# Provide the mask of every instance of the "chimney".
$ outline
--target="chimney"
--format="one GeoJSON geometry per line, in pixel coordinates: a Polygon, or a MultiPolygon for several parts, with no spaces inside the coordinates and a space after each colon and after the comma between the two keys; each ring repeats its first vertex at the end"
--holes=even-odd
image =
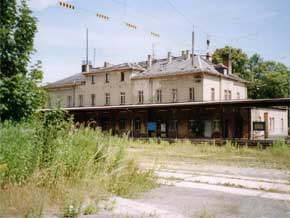
{"type": "Polygon", "coordinates": [[[147,61],[147,68],[151,68],[152,66],[152,57],[149,53],[147,61]]]}
{"type": "Polygon", "coordinates": [[[168,52],[167,59],[168,59],[168,63],[172,63],[172,57],[171,52],[168,52]]]}
{"type": "Polygon", "coordinates": [[[231,54],[226,54],[224,55],[223,56],[223,64],[227,67],[228,75],[231,75],[232,73],[232,61],[231,54]]]}
{"type": "Polygon", "coordinates": [[[87,65],[86,61],[83,61],[82,64],[82,68],[81,66],[82,73],[84,73],[89,72],[92,67],[92,63],[90,61],[87,65]]]}
{"type": "Polygon", "coordinates": [[[111,64],[110,63],[105,61],[104,64],[105,69],[106,68],[111,66],[111,64]]]}
{"type": "Polygon", "coordinates": [[[190,51],[188,50],[186,50],[185,57],[186,60],[189,60],[191,55],[190,56],[190,51]]]}
{"type": "Polygon", "coordinates": [[[211,63],[212,61],[212,57],[208,51],[206,55],[206,60],[210,61],[211,63]]]}

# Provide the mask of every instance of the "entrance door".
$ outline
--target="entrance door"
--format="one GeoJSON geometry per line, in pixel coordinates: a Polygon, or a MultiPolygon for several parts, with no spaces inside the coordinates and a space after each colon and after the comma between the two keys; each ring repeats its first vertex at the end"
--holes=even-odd
{"type": "Polygon", "coordinates": [[[210,120],[206,120],[205,123],[204,133],[204,137],[209,138],[213,137],[212,136],[212,122],[210,120]]]}

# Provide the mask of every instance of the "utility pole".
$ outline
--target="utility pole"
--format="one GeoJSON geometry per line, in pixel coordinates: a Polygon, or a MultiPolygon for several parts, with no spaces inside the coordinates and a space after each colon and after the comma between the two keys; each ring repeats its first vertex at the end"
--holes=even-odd
{"type": "Polygon", "coordinates": [[[89,56],[88,58],[89,54],[89,47],[88,49],[89,45],[88,39],[89,35],[88,37],[89,31],[87,27],[86,34],[86,65],[89,65],[89,56]]]}
{"type": "Polygon", "coordinates": [[[192,66],[194,66],[194,47],[195,35],[194,30],[194,26],[193,24],[192,38],[192,66]]]}
{"type": "Polygon", "coordinates": [[[93,63],[95,68],[96,64],[96,48],[94,48],[94,60],[93,58],[94,62],[95,63],[93,63]]]}

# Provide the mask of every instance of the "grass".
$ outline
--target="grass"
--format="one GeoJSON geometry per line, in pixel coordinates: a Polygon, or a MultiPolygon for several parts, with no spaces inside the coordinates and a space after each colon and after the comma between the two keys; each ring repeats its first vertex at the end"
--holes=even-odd
{"type": "Polygon", "coordinates": [[[6,217],[23,217],[31,218],[57,214],[63,217],[75,217],[84,212],[92,212],[93,208],[87,208],[83,211],[84,206],[106,198],[111,195],[134,197],[142,192],[155,187],[155,178],[152,171],[146,171],[139,168],[138,164],[127,155],[126,144],[130,142],[126,139],[112,136],[98,131],[82,127],[78,129],[71,128],[72,122],[61,111],[53,111],[43,117],[19,123],[6,122],[0,124],[0,214],[6,217]]]}
{"type": "Polygon", "coordinates": [[[214,144],[204,143],[194,144],[188,141],[169,144],[168,142],[164,141],[157,143],[153,140],[149,140],[148,142],[138,141],[130,144],[130,149],[131,155],[146,163],[156,161],[161,164],[169,164],[172,162],[175,164],[181,163],[198,164],[217,164],[247,167],[256,167],[289,170],[290,168],[290,146],[282,140],[278,140],[271,146],[264,149],[259,146],[255,147],[242,146],[229,142],[228,142],[223,146],[219,146],[214,144]]]}

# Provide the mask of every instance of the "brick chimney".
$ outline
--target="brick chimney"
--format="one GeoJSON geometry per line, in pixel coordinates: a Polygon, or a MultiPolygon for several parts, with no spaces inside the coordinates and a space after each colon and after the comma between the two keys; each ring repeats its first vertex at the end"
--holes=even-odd
{"type": "Polygon", "coordinates": [[[152,57],[149,53],[147,60],[147,68],[151,68],[152,66],[152,57]]]}
{"type": "Polygon", "coordinates": [[[185,52],[186,51],[182,50],[181,55],[184,59],[185,56],[185,52]]]}
{"type": "Polygon", "coordinates": [[[228,75],[232,75],[232,59],[231,54],[226,54],[224,55],[223,56],[223,63],[227,68],[227,73],[228,75]]]}
{"type": "Polygon", "coordinates": [[[105,61],[104,64],[105,69],[106,68],[111,66],[111,64],[110,63],[105,61]]]}
{"type": "Polygon", "coordinates": [[[212,61],[212,57],[208,51],[206,55],[206,60],[210,61],[211,63],[212,61]]]}
{"type": "Polygon", "coordinates": [[[185,55],[185,59],[188,60],[189,60],[191,55],[190,56],[190,51],[188,50],[186,50],[185,55]]]}
{"type": "Polygon", "coordinates": [[[168,63],[172,63],[172,57],[171,52],[168,52],[167,57],[168,63]]]}
{"type": "Polygon", "coordinates": [[[88,65],[85,60],[84,62],[83,60],[81,68],[83,74],[84,73],[89,72],[92,67],[92,63],[89,61],[88,65]]]}

